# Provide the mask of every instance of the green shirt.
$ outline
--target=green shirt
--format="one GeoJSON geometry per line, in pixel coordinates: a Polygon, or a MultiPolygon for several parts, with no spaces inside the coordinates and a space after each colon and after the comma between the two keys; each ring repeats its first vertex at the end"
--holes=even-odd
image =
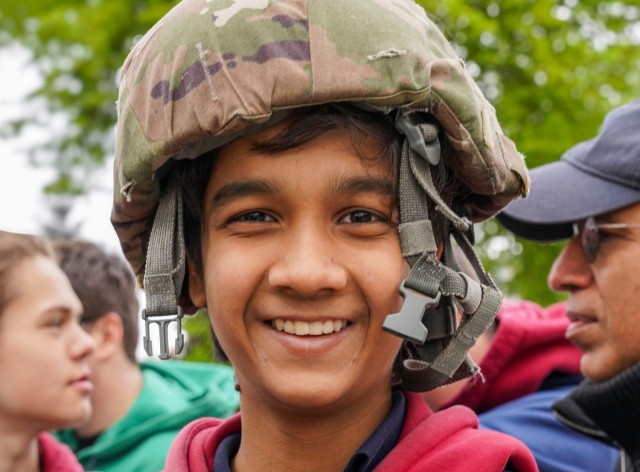
{"type": "Polygon", "coordinates": [[[232,368],[223,365],[170,360],[166,361],[145,361],[140,364],[144,383],[143,389],[125,417],[100,434],[91,445],[83,447],[72,429],[55,432],[57,438],[69,446],[87,471],[142,472],[157,472],[163,470],[166,454],[175,436],[188,422],[201,417],[212,417],[225,418],[238,411],[239,399],[234,387],[235,383],[232,368]]]}

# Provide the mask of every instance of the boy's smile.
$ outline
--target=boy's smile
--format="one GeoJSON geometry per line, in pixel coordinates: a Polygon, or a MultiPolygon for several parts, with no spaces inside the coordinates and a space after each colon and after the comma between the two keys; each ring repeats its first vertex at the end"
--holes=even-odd
{"type": "Polygon", "coordinates": [[[339,332],[349,324],[346,320],[338,320],[316,321],[309,322],[307,321],[293,321],[289,319],[285,320],[281,318],[277,318],[271,322],[273,326],[280,331],[299,336],[316,336],[330,334],[339,332]]]}
{"type": "Polygon", "coordinates": [[[365,141],[358,149],[366,154],[363,158],[354,150],[350,136],[336,130],[301,146],[271,155],[254,150],[253,143],[269,137],[284,126],[279,125],[247,138],[240,138],[220,150],[205,194],[202,238],[204,277],[190,263],[190,287],[192,300],[199,306],[207,306],[218,340],[234,366],[243,396],[243,409],[250,399],[276,407],[314,412],[337,405],[366,408],[366,398],[389,398],[392,366],[402,340],[382,331],[381,326],[386,315],[398,311],[402,301],[397,288],[409,270],[400,252],[392,175],[385,160],[369,158],[379,152],[374,140],[365,141]]]}

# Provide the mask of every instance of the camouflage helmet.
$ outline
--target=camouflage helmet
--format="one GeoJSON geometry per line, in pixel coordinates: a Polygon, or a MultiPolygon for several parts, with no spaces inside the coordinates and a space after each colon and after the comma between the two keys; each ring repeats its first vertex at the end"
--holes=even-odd
{"type": "MultiPolygon", "coordinates": [[[[502,132],[493,109],[466,70],[465,65],[421,7],[408,0],[183,0],[155,25],[135,46],[123,65],[117,109],[118,117],[114,174],[114,203],[111,218],[124,252],[147,295],[146,321],[161,324],[162,357],[167,357],[166,324],[183,315],[176,303],[183,286],[184,252],[182,234],[182,204],[179,190],[161,187],[162,178],[170,172],[171,159],[193,159],[240,136],[253,133],[285,118],[296,108],[342,101],[379,113],[394,114],[398,131],[406,136],[400,172],[400,235],[403,254],[413,269],[401,288],[405,303],[401,313],[388,317],[384,328],[403,337],[415,347],[416,360],[406,365],[408,389],[423,390],[475,373],[475,365],[465,356],[469,346],[492,320],[502,298],[490,279],[483,271],[464,235],[473,221],[483,220],[528,191],[528,176],[522,155],[502,132]],[[435,242],[424,203],[428,200],[449,219],[481,275],[481,285],[458,273],[446,247],[443,264],[435,259],[435,242]],[[432,183],[430,167],[441,158],[438,133],[448,141],[447,165],[468,191],[463,216],[444,205],[432,183]],[[453,299],[473,316],[457,324],[451,308],[441,316],[425,315],[433,311],[441,296],[453,299]],[[424,118],[431,114],[441,129],[437,134],[424,118]],[[433,327],[433,319],[447,319],[433,327]]],[[[150,351],[148,331],[144,345],[150,351]]],[[[182,344],[180,331],[175,346],[182,344]]]]}

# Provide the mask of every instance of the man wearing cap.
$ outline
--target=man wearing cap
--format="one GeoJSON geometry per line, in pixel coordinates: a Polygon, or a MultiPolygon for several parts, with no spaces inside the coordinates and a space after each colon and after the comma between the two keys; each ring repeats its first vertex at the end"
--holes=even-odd
{"type": "Polygon", "coordinates": [[[585,433],[617,445],[622,449],[620,470],[640,471],[640,328],[638,307],[640,303],[640,278],[636,274],[640,253],[640,111],[640,99],[614,110],[606,117],[597,137],[572,147],[559,161],[534,169],[531,173],[532,190],[528,198],[508,206],[497,218],[505,227],[521,237],[538,241],[568,239],[567,244],[552,266],[548,281],[553,290],[569,292],[567,316],[571,319],[565,336],[583,351],[580,367],[587,380],[570,395],[553,406],[554,413],[561,421],[585,433]]]}

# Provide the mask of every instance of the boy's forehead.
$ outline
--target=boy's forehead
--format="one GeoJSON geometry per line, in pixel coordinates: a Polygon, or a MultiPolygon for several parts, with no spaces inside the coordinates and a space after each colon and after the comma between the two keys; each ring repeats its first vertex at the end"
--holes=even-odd
{"type": "MultiPolygon", "coordinates": [[[[355,143],[361,141],[380,146],[386,144],[380,134],[380,128],[372,127],[367,131],[362,127],[349,127],[349,118],[344,114],[326,115],[311,108],[303,108],[295,111],[285,118],[271,125],[241,136],[220,147],[222,149],[238,144],[251,147],[270,142],[283,135],[287,134],[287,130],[293,130],[289,139],[296,139],[300,133],[306,136],[305,142],[312,142],[327,134],[348,134],[355,143]],[[316,120],[333,119],[333,125],[318,125],[316,120]],[[308,120],[314,124],[299,126],[303,121],[308,120]]],[[[373,116],[367,119],[372,120],[373,116]]]]}
{"type": "Polygon", "coordinates": [[[279,125],[248,136],[238,138],[219,149],[209,179],[209,196],[220,202],[245,194],[278,194],[297,181],[286,177],[299,172],[308,173],[312,172],[314,177],[322,178],[324,190],[333,193],[357,193],[368,192],[392,195],[395,189],[394,176],[389,159],[382,158],[375,140],[369,143],[358,143],[357,147],[349,134],[341,130],[337,130],[323,134],[301,145],[280,151],[266,152],[256,147],[270,139],[285,128],[286,124],[279,125]]]}
{"type": "MultiPolygon", "coordinates": [[[[361,130],[347,130],[339,128],[318,130],[305,130],[306,138],[297,143],[299,130],[295,130],[283,139],[282,136],[287,134],[290,128],[294,128],[296,121],[303,115],[297,114],[267,128],[235,139],[219,148],[216,154],[216,161],[232,158],[239,160],[248,155],[265,157],[264,165],[268,166],[272,161],[267,157],[288,154],[304,153],[308,147],[321,148],[327,148],[327,151],[339,148],[347,153],[356,155],[362,159],[364,167],[379,168],[380,161],[385,163],[386,159],[379,159],[385,155],[385,141],[378,136],[368,134],[361,130]],[[273,150],[270,145],[279,139],[277,146],[281,150],[273,150]],[[281,142],[288,141],[287,145],[281,142]]],[[[385,167],[390,168],[390,164],[385,167]]]]}

